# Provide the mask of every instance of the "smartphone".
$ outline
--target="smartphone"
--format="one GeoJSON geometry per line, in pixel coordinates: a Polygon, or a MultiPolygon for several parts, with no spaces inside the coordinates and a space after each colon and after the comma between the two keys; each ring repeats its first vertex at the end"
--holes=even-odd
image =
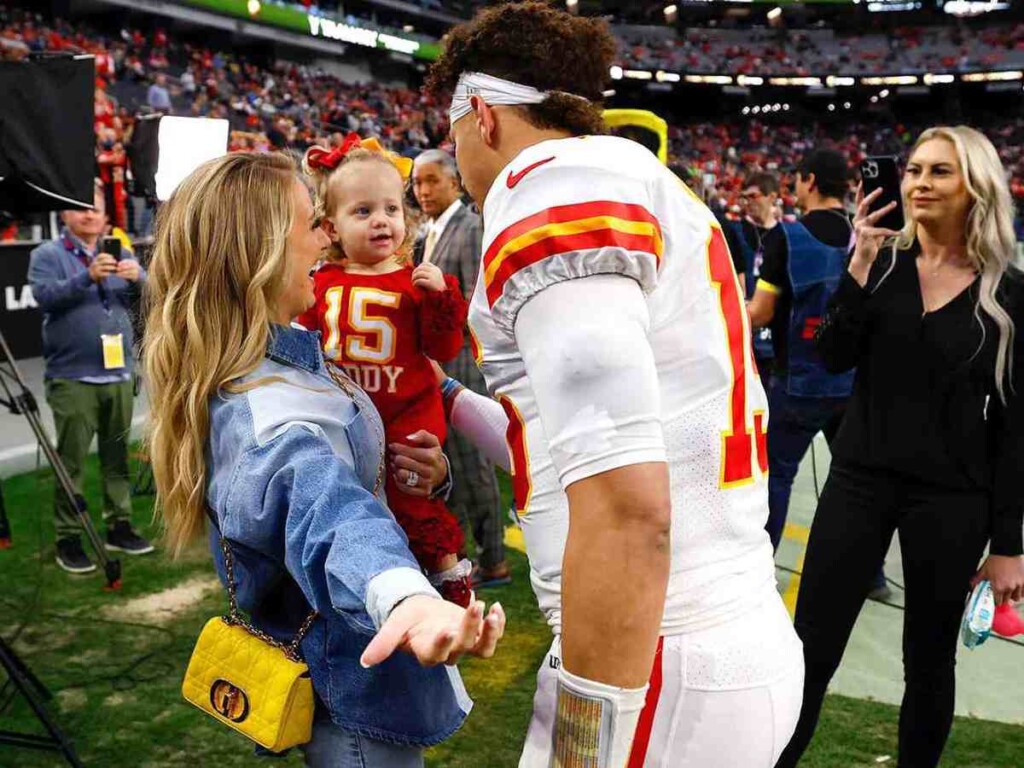
{"type": "Polygon", "coordinates": [[[870,156],[863,160],[860,167],[863,184],[863,193],[866,197],[877,189],[884,190],[871,205],[869,211],[873,212],[884,207],[892,201],[896,201],[897,205],[877,222],[875,226],[892,230],[902,230],[905,222],[902,201],[901,180],[898,157],[893,156],[870,156]]]}
{"type": "Polygon", "coordinates": [[[111,236],[106,236],[102,238],[100,252],[113,256],[116,261],[120,261],[122,256],[122,243],[119,238],[111,236]]]}

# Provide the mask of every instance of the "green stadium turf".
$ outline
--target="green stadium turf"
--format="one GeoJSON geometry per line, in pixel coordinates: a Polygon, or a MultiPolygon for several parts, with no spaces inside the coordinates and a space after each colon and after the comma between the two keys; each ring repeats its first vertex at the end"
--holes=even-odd
{"type": "MultiPolygon", "coordinates": [[[[51,711],[72,738],[85,765],[111,768],[269,765],[255,759],[248,741],[185,704],[180,695],[180,683],[194,640],[206,618],[224,610],[225,597],[214,582],[206,551],[200,546],[176,563],[161,553],[126,561],[123,590],[115,594],[104,593],[100,576],[68,577],[53,564],[51,504],[53,484],[48,470],[7,479],[3,485],[16,546],[0,553],[0,632],[8,641],[17,633],[13,646],[54,694],[51,711]],[[161,616],[139,599],[146,598],[169,609],[161,616]]],[[[525,556],[511,550],[514,584],[482,593],[487,601],[501,600],[509,617],[508,633],[496,657],[487,663],[472,658],[461,666],[476,706],[465,727],[453,739],[428,753],[429,768],[514,768],[529,717],[535,671],[551,638],[529,589],[525,556]]],[[[897,710],[889,705],[834,696],[827,701],[819,733],[803,764],[811,768],[847,768],[895,763],[897,710]]],[[[1017,768],[1024,763],[1024,728],[972,719],[957,719],[943,766],[950,768],[1017,768]]],[[[0,747],[0,766],[36,767],[61,765],[57,755],[0,747]]],[[[3,729],[40,732],[26,704],[16,698],[0,714],[3,729]]],[[[135,522],[151,537],[159,533],[151,521],[152,498],[140,497],[135,500],[135,522]]],[[[99,488],[94,457],[87,467],[86,494],[94,511],[99,509],[99,488]]],[[[301,765],[297,752],[276,765],[301,765]]],[[[7,700],[10,690],[0,694],[0,706],[7,700]]]]}

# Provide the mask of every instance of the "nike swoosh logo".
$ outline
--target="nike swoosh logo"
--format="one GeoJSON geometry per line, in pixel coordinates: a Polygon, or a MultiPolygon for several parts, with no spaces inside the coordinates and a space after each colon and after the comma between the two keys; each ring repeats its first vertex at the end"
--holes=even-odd
{"type": "Polygon", "coordinates": [[[510,189],[514,188],[526,175],[535,169],[555,159],[553,156],[534,163],[516,173],[510,172],[507,178],[507,187],[510,189]]]}

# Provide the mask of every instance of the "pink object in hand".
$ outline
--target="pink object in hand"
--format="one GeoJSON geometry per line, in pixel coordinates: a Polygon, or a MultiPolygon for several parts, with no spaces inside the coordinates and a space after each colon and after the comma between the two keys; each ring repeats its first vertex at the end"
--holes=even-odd
{"type": "Polygon", "coordinates": [[[1017,635],[1024,634],[1024,621],[1014,608],[1012,604],[1008,602],[998,606],[995,611],[992,628],[993,632],[1005,637],[1012,637],[1017,635]]]}

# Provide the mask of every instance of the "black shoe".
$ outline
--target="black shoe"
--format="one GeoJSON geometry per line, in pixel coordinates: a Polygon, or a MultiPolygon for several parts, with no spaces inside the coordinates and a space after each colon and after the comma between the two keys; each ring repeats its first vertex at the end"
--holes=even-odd
{"type": "Polygon", "coordinates": [[[153,552],[154,548],[150,542],[136,533],[132,528],[129,522],[121,520],[114,523],[112,528],[108,528],[105,548],[112,551],[120,551],[132,555],[141,555],[153,552]]]}
{"type": "Polygon", "coordinates": [[[92,572],[96,570],[96,565],[92,563],[82,548],[80,536],[69,536],[58,540],[56,546],[56,561],[59,567],[67,572],[75,574],[83,574],[92,572]]]}

